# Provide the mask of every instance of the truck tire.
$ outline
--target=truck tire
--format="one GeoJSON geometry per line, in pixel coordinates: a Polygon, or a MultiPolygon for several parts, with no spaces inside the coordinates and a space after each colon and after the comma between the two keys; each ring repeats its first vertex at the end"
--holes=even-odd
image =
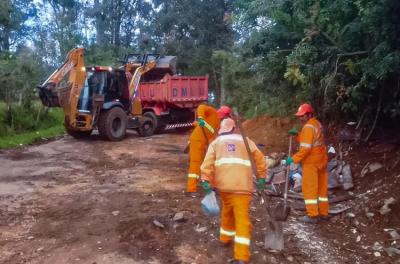
{"type": "Polygon", "coordinates": [[[162,118],[156,116],[154,112],[148,111],[150,112],[145,112],[143,115],[152,119],[153,119],[154,124],[155,128],[154,133],[162,133],[164,131],[165,125],[162,119],[162,118]]]}
{"type": "Polygon", "coordinates": [[[154,134],[154,132],[156,128],[155,123],[153,119],[147,116],[143,116],[140,121],[140,125],[138,129],[138,134],[143,137],[148,137],[154,134]]]}
{"type": "Polygon", "coordinates": [[[125,112],[119,107],[114,107],[110,109],[101,113],[99,117],[98,124],[98,129],[100,136],[108,140],[113,141],[119,141],[123,139],[126,135],[127,121],[127,116],[125,112]]]}

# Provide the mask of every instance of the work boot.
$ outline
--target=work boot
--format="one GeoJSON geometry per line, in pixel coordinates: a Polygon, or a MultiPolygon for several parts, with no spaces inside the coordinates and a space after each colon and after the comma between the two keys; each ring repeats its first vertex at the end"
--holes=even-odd
{"type": "Polygon", "coordinates": [[[241,260],[234,260],[234,261],[230,263],[234,264],[248,264],[248,262],[241,260]]]}
{"type": "Polygon", "coordinates": [[[304,217],[299,218],[300,221],[304,223],[315,224],[318,222],[318,217],[302,216],[304,217]]]}

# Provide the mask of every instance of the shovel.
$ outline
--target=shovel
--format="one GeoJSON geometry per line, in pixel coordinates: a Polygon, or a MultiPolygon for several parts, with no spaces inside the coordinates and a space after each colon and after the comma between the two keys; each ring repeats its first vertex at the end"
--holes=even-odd
{"type": "MultiPolygon", "coordinates": [[[[268,220],[267,223],[268,227],[265,236],[265,248],[267,249],[280,251],[284,249],[284,244],[283,229],[282,222],[277,222],[268,220]]],[[[258,174],[253,156],[251,154],[250,148],[248,143],[247,138],[242,128],[240,120],[236,110],[234,110],[235,114],[234,116],[236,120],[235,120],[238,127],[241,135],[243,139],[249,158],[251,165],[252,170],[254,175],[258,178],[258,174]]],[[[258,193],[260,197],[260,204],[264,204],[266,200],[265,197],[265,193],[259,191],[258,193]]],[[[268,208],[265,206],[266,211],[266,215],[270,217],[267,218],[271,220],[271,216],[269,214],[268,208]]]]}
{"type": "MultiPolygon", "coordinates": [[[[288,184],[289,180],[289,173],[290,169],[287,165],[286,172],[286,176],[284,194],[284,200],[282,204],[282,202],[278,203],[271,213],[272,218],[276,221],[286,221],[288,217],[290,212],[290,208],[287,203],[288,184]]],[[[289,149],[288,154],[289,152],[289,157],[291,156],[292,144],[292,136],[290,136],[289,143],[289,149]]]]}

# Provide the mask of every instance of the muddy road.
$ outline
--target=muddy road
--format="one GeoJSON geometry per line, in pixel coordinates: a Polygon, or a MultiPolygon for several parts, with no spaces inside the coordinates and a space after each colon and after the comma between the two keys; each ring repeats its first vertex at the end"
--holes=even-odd
{"type": "MultiPolygon", "coordinates": [[[[184,195],[187,157],[182,151],[188,139],[188,134],[169,134],[157,135],[150,138],[139,138],[133,132],[123,141],[114,143],[102,141],[96,135],[86,141],[79,141],[67,136],[48,142],[24,148],[2,151],[0,157],[0,263],[118,263],[122,264],[141,263],[227,263],[232,257],[232,249],[220,248],[218,242],[218,219],[209,219],[202,214],[199,206],[201,198],[188,197],[184,195]],[[183,213],[185,219],[178,221],[172,220],[176,213],[183,213]],[[155,219],[162,227],[154,225],[155,219]]],[[[382,256],[378,259],[370,252],[356,245],[357,234],[351,232],[352,224],[344,225],[345,218],[312,227],[296,223],[296,211],[285,225],[287,249],[282,253],[270,253],[263,249],[265,212],[255,201],[252,207],[254,234],[252,245],[252,263],[390,263],[390,259],[382,256]]]]}

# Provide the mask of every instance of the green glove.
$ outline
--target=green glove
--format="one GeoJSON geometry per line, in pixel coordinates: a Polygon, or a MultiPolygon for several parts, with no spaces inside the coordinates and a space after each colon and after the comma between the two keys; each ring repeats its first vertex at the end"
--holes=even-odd
{"type": "Polygon", "coordinates": [[[296,127],[294,127],[288,131],[289,134],[293,136],[297,136],[299,131],[298,130],[296,127]]]}
{"type": "Polygon", "coordinates": [[[211,190],[212,192],[211,186],[208,181],[204,181],[202,184],[202,186],[203,190],[206,195],[210,193],[211,193],[211,190]]]}
{"type": "Polygon", "coordinates": [[[260,178],[261,179],[258,179],[257,184],[257,188],[260,192],[261,191],[265,190],[266,179],[264,178],[260,178]]]}
{"type": "Polygon", "coordinates": [[[200,127],[204,127],[206,123],[204,119],[203,118],[199,118],[198,122],[200,127]]]}
{"type": "Polygon", "coordinates": [[[288,157],[286,160],[286,165],[288,166],[295,161],[293,159],[292,157],[288,157]]]}

